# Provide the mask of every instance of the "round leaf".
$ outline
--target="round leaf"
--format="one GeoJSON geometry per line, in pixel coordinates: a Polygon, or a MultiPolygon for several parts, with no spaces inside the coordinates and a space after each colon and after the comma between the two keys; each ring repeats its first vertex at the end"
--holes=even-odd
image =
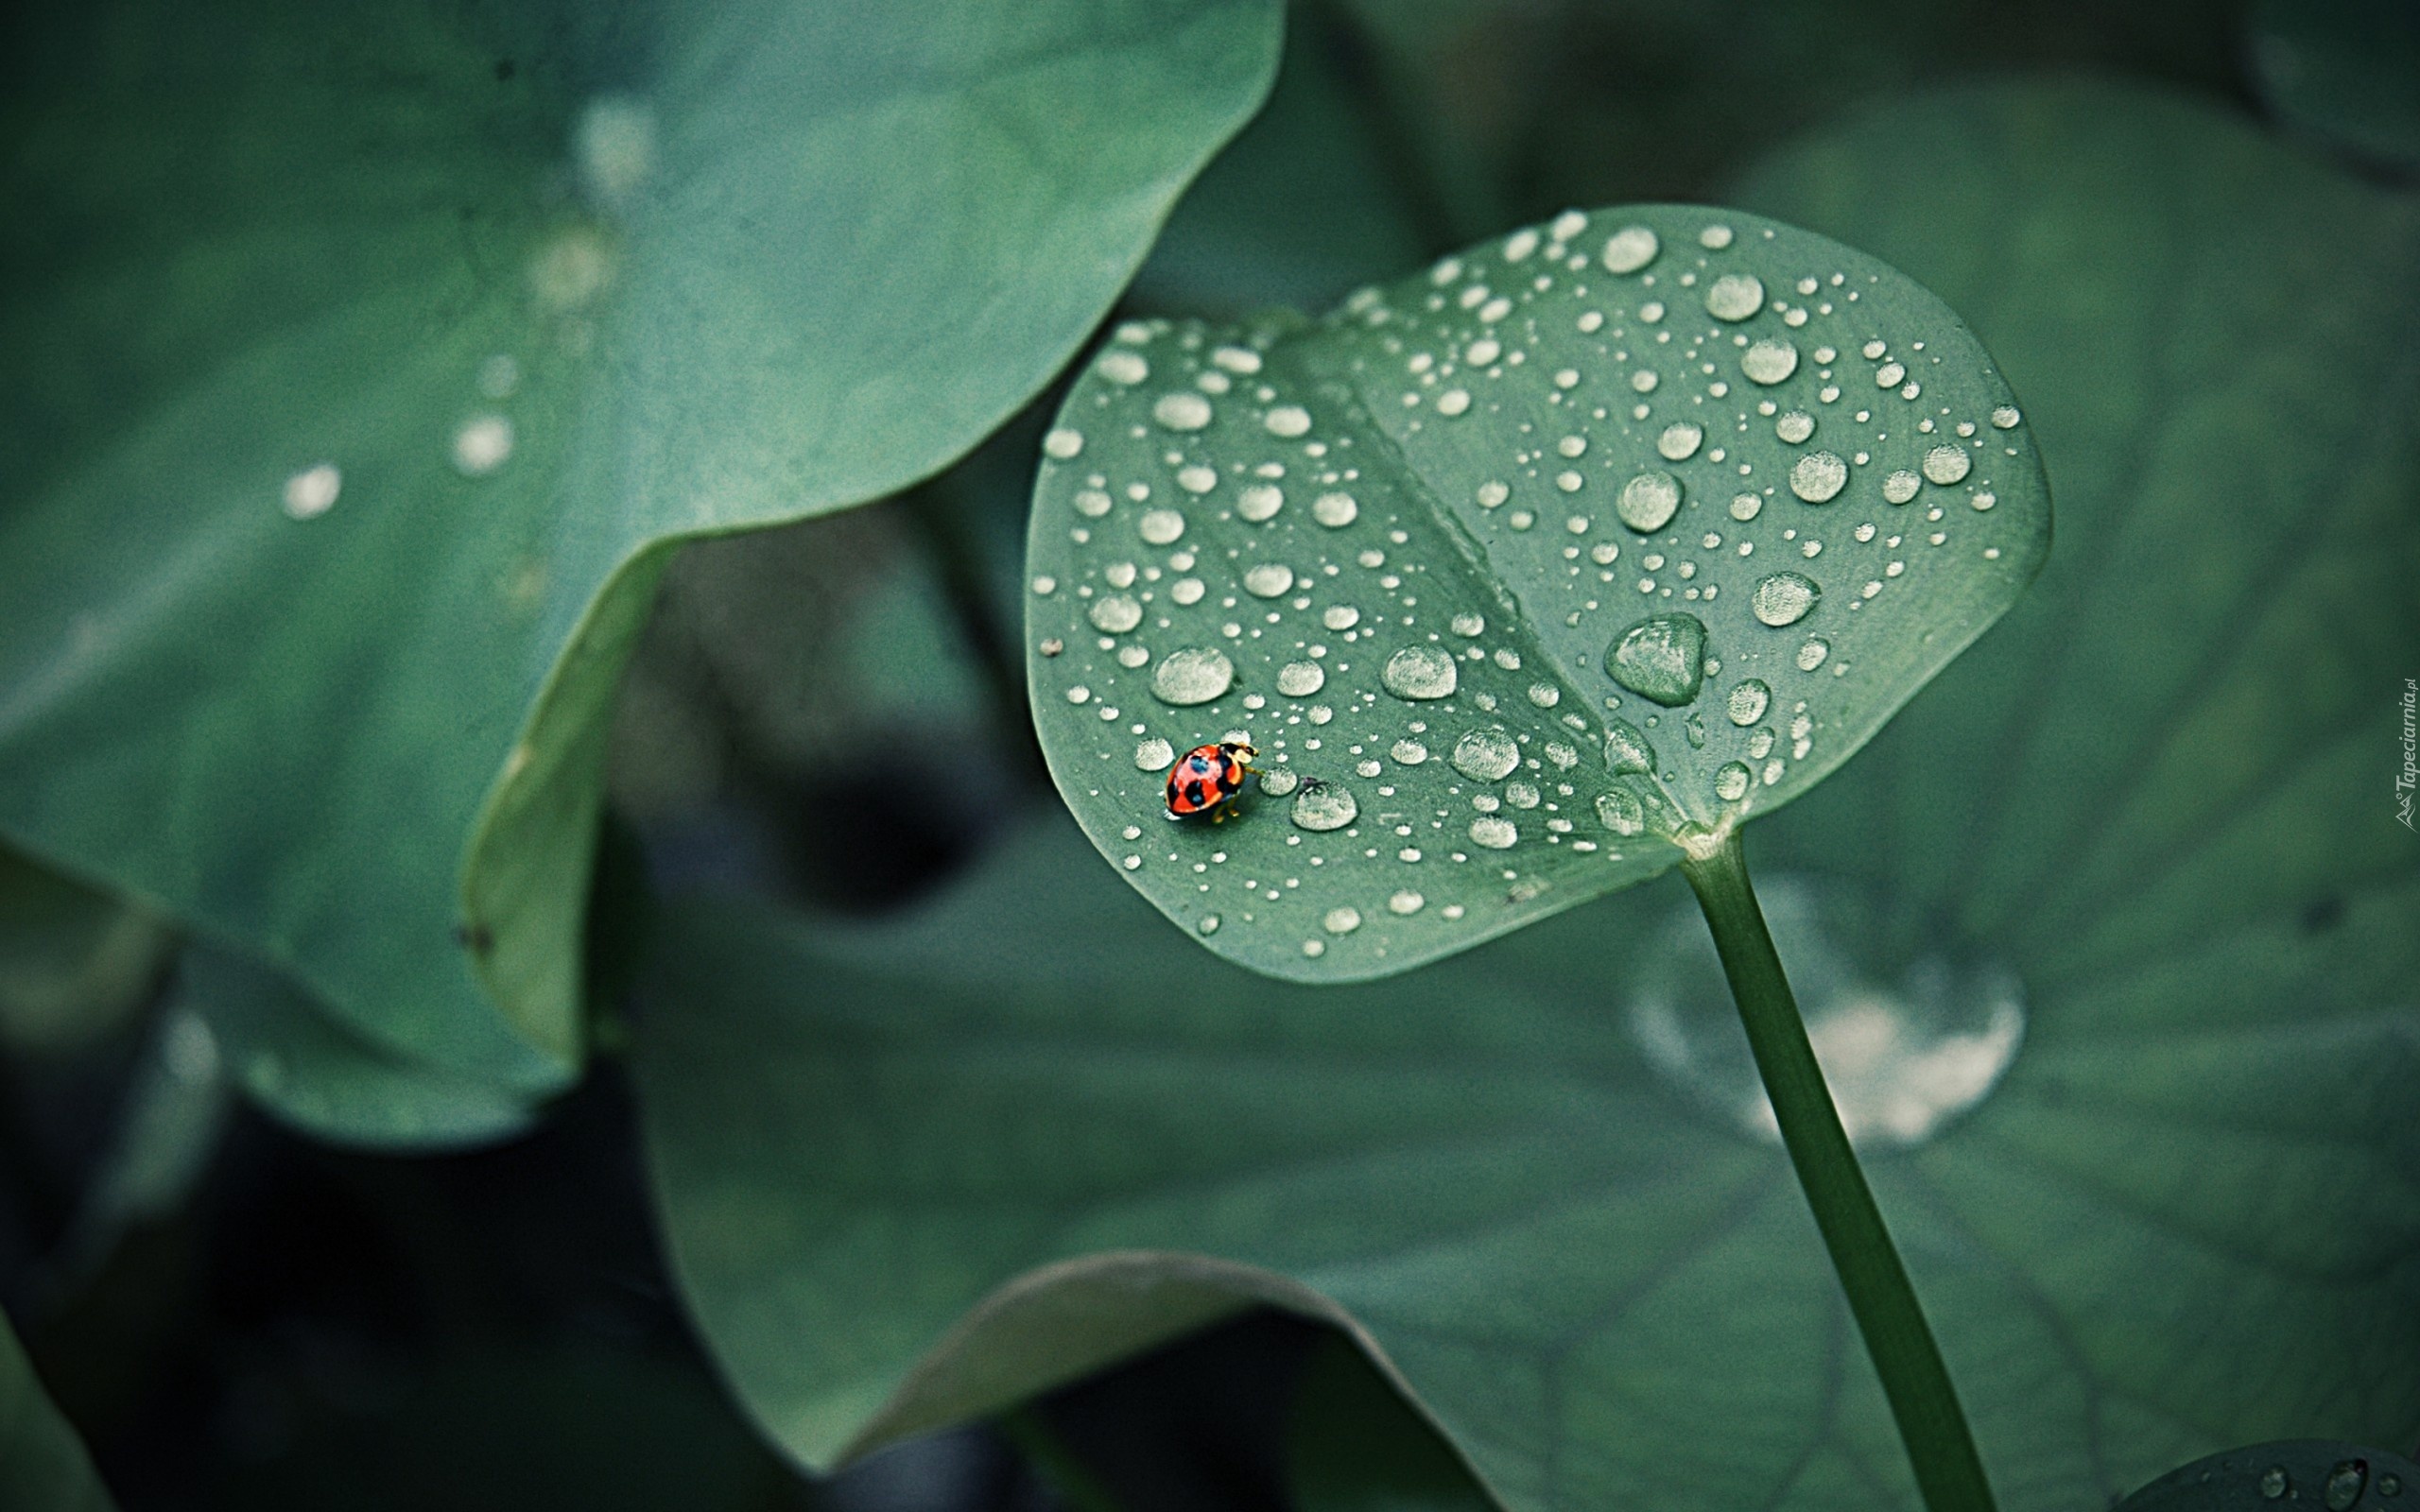
{"type": "Polygon", "coordinates": [[[149,3],[51,12],[10,35],[0,346],[24,376],[1,420],[0,829],[33,853],[166,905],[203,934],[278,967],[365,1040],[513,1091],[558,1084],[579,1055],[578,946],[614,685],[673,539],[830,511],[893,490],[957,456],[1047,381],[1115,298],[1191,172],[1256,105],[1273,68],[1279,16],[1273,2],[857,6],[820,0],[618,9],[390,1],[341,10],[265,0],[227,12],[149,3]]]}
{"type": "Polygon", "coordinates": [[[2135,1491],[2111,1512],[2267,1512],[2279,1507],[2334,1512],[2400,1512],[2407,1491],[2420,1497],[2420,1466],[2396,1453],[2347,1443],[2321,1440],[2294,1440],[2236,1449],[2196,1460],[2135,1491]]]}
{"type": "Polygon", "coordinates": [[[1029,665],[1041,739],[1061,790],[1094,841],[1157,906],[1220,954],[1268,973],[1349,981],[1401,971],[1668,868],[1690,840],[1788,802],[1824,778],[2015,599],[2048,547],[2049,501],[2029,426],[1979,344],[1942,301],[1870,256],[1759,215],[1651,205],[1561,216],[1354,299],[1325,319],[1221,328],[1130,323],[1093,359],[1046,443],[1030,533],[1029,665]],[[1185,751],[1221,740],[1255,747],[1260,778],[1213,821],[1168,822],[1163,784],[1185,751]]]}

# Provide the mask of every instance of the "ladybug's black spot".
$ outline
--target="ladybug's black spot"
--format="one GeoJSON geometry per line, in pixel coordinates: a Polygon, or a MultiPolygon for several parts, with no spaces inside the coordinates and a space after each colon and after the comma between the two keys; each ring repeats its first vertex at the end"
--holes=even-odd
{"type": "Polygon", "coordinates": [[[1203,783],[1198,780],[1185,784],[1184,794],[1188,807],[1199,809],[1209,800],[1203,783]]]}

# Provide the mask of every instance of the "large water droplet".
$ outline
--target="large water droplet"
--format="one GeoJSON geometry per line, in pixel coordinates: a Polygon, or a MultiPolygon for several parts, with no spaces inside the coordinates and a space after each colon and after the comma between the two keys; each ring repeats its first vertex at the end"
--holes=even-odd
{"type": "Polygon", "coordinates": [[[1745,320],[1757,313],[1764,301],[1764,289],[1760,281],[1751,274],[1727,274],[1716,280],[1706,292],[1704,301],[1707,312],[1719,319],[1730,322],[1745,320]]]}
{"type": "MultiPolygon", "coordinates": [[[[1996,966],[1925,956],[1892,982],[1870,975],[1854,954],[1880,936],[1871,907],[1843,885],[1782,875],[1759,882],[1758,889],[1773,941],[1786,961],[1809,1035],[1845,1130],[1859,1148],[1920,1145],[1984,1099],[2000,1081],[2023,1041],[2024,1007],[2017,979],[1996,966]]],[[[1738,1023],[1736,1006],[1700,911],[1692,905],[1675,913],[1640,960],[1630,1024],[1651,1064],[1692,1096],[1761,1141],[1778,1143],[1778,1130],[1738,1023]]]]}
{"type": "Polygon", "coordinates": [[[1658,437],[1657,451],[1666,460],[1680,461],[1694,455],[1703,442],[1704,432],[1700,424],[1683,421],[1667,426],[1658,437]]]}
{"type": "Polygon", "coordinates": [[[1627,720],[1611,718],[1606,721],[1605,762],[1608,769],[1616,774],[1650,774],[1655,770],[1656,759],[1652,747],[1640,730],[1627,720]]]}
{"type": "Polygon", "coordinates": [[[1154,420],[1165,428],[1182,432],[1199,431],[1208,425],[1213,418],[1212,406],[1202,396],[1186,390],[1163,395],[1154,404],[1152,412],[1154,420]]]}
{"type": "Polygon", "coordinates": [[[1320,494],[1314,501],[1311,510],[1315,519],[1322,525],[1331,528],[1340,528],[1351,524],[1357,517],[1357,503],[1351,494],[1340,491],[1320,494]]]}
{"type": "Polygon", "coordinates": [[[1801,499],[1811,504],[1825,503],[1837,496],[1844,487],[1848,476],[1847,464],[1833,453],[1820,451],[1801,456],[1790,471],[1789,481],[1792,491],[1801,499]]]}
{"type": "Polygon", "coordinates": [[[1185,529],[1185,519],[1180,512],[1170,509],[1155,509],[1145,512],[1137,520],[1137,533],[1146,543],[1157,546],[1169,545],[1182,537],[1185,529]]]}
{"type": "Polygon", "coordinates": [[[1935,484],[1945,486],[1956,484],[1964,478],[1971,470],[1971,461],[1964,450],[1953,445],[1942,445],[1930,449],[1922,459],[1921,467],[1925,477],[1935,484]]]}
{"type": "Polygon", "coordinates": [[[1641,534],[1651,534],[1667,525],[1677,511],[1683,493],[1681,482],[1670,473],[1659,470],[1641,472],[1625,485],[1616,500],[1616,513],[1626,526],[1641,534]]]}
{"type": "Polygon", "coordinates": [[[1793,572],[1784,572],[1772,575],[1760,580],[1752,592],[1751,608],[1755,618],[1769,627],[1779,627],[1793,624],[1808,613],[1821,595],[1820,587],[1807,577],[1793,572]]]}
{"type": "Polygon", "coordinates": [[[1512,735],[1498,728],[1473,730],[1461,737],[1449,758],[1450,765],[1464,776],[1478,782],[1492,782],[1503,779],[1519,765],[1520,757],[1517,742],[1512,735]]]}
{"type": "Polygon", "coordinates": [[[1389,898],[1388,906],[1391,912],[1400,916],[1407,917],[1418,913],[1425,905],[1426,901],[1423,895],[1416,891],[1406,889],[1397,891],[1389,898]]]}
{"type": "Polygon", "coordinates": [[[1600,821],[1616,834],[1626,837],[1634,836],[1643,832],[1645,820],[1643,806],[1637,797],[1626,789],[1616,788],[1600,795],[1594,805],[1600,821]]]}
{"type": "Polygon", "coordinates": [[[1600,255],[1600,261],[1607,270],[1618,274],[1628,274],[1643,268],[1656,257],[1660,244],[1655,232],[1646,227],[1631,226],[1615,232],[1607,241],[1600,255]]]}
{"type": "Polygon", "coordinates": [[[1276,679],[1278,690],[1288,696],[1302,697],[1317,693],[1324,685],[1325,674],[1318,663],[1305,661],[1287,662],[1280,670],[1276,679]]]}
{"type": "Polygon", "coordinates": [[[1440,699],[1454,694],[1458,681],[1457,666],[1451,656],[1438,647],[1422,645],[1403,648],[1391,656],[1382,672],[1382,682],[1388,692],[1400,698],[1415,701],[1440,699]]]}
{"type": "Polygon", "coordinates": [[[1121,634],[1133,630],[1140,624],[1143,614],[1142,607],[1133,597],[1124,594],[1111,594],[1097,600],[1088,610],[1088,618],[1097,628],[1111,634],[1121,634]]]}
{"type": "Polygon", "coordinates": [[[1282,595],[1293,586],[1294,575],[1290,567],[1281,563],[1261,563],[1248,569],[1243,576],[1243,584],[1249,593],[1261,598],[1274,598],[1282,595]]]}
{"type": "Polygon", "coordinates": [[[1725,713],[1735,725],[1744,728],[1756,724],[1763,716],[1769,705],[1771,689],[1768,684],[1759,679],[1750,679],[1741,681],[1732,689],[1725,701],[1725,713]]]}
{"type": "Polygon", "coordinates": [[[1742,372],[1755,384],[1770,386],[1783,382],[1795,371],[1799,361],[1799,352],[1793,344],[1785,339],[1769,338],[1755,342],[1741,355],[1742,372]]]}
{"type": "Polygon", "coordinates": [[[1357,816],[1357,803],[1350,790],[1330,782],[1316,782],[1304,783],[1290,809],[1290,821],[1299,828],[1313,832],[1327,832],[1344,828],[1357,816]]]}
{"type": "Polygon", "coordinates": [[[1327,911],[1322,919],[1322,926],[1329,934],[1338,935],[1348,934],[1359,928],[1362,922],[1362,918],[1358,910],[1349,905],[1340,905],[1327,911]]]}
{"type": "Polygon", "coordinates": [[[1726,802],[1735,802],[1745,797],[1751,784],[1752,775],[1744,765],[1736,761],[1722,765],[1714,775],[1712,785],[1718,798],[1726,802]]]}
{"type": "Polygon", "coordinates": [[[1177,706],[1190,706],[1209,702],[1225,695],[1233,684],[1234,665],[1224,654],[1214,648],[1185,647],[1167,654],[1153,670],[1152,692],[1161,701],[1177,706]]]}
{"type": "Polygon", "coordinates": [[[1489,815],[1474,819],[1469,826],[1469,833],[1473,842],[1486,849],[1496,850],[1511,849],[1518,839],[1518,830],[1512,822],[1497,816],[1489,815]]]}
{"type": "Polygon", "coordinates": [[[1706,633],[1703,624],[1690,613],[1677,612],[1649,616],[1629,627],[1612,648],[1606,666],[1614,680],[1633,692],[1667,707],[1681,707],[1697,698],[1703,679],[1706,633]]]}
{"type": "Polygon", "coordinates": [[[2348,1512],[2359,1501],[2366,1486],[2367,1469],[2365,1462],[2358,1460],[2340,1461],[2332,1468],[2324,1487],[2324,1504],[2328,1512],[2348,1512]]]}

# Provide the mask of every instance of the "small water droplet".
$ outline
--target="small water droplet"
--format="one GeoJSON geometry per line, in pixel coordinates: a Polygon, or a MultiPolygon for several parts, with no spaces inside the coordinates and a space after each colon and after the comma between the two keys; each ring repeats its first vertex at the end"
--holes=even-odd
{"type": "Polygon", "coordinates": [[[1324,954],[1326,948],[1325,941],[1314,938],[1304,941],[1302,951],[1305,957],[1316,958],[1324,954]]]}
{"type": "Polygon", "coordinates": [[[285,482],[282,497],[283,510],[293,520],[306,521],[325,514],[338,499],[342,482],[340,470],[333,463],[321,463],[291,474],[285,482]]]}
{"type": "Polygon", "coordinates": [[[502,415],[487,414],[466,421],[456,433],[451,453],[456,469],[466,477],[483,477],[500,468],[512,455],[516,441],[513,423],[502,415]]]}
{"type": "Polygon", "coordinates": [[[1226,656],[1215,648],[1185,647],[1167,654],[1152,671],[1152,692],[1161,701],[1179,707],[1206,703],[1224,696],[1233,684],[1234,666],[1226,656]]]}
{"type": "Polygon", "coordinates": [[[1830,648],[1827,641],[1820,637],[1810,637],[1799,649],[1795,656],[1795,663],[1801,670],[1811,672],[1820,667],[1827,658],[1830,648]]]}
{"type": "Polygon", "coordinates": [[[2259,1485],[2260,1491],[2265,1500],[2281,1500],[2290,1488],[2290,1482],[2283,1467],[2273,1466],[2262,1475],[2259,1485]]]}
{"type": "Polygon", "coordinates": [[[1240,490],[1236,507],[1237,515],[1251,523],[1263,523],[1274,517],[1283,506],[1284,496],[1280,489],[1269,485],[1254,485],[1240,490]]]}
{"type": "Polygon", "coordinates": [[[1449,418],[1457,417],[1466,412],[1470,404],[1470,397],[1467,391],[1459,387],[1447,390],[1439,397],[1436,406],[1440,414],[1449,418]]]}
{"type": "Polygon", "coordinates": [[[1357,803],[1349,789],[1328,782],[1305,783],[1292,803],[1289,816],[1294,825],[1306,831],[1322,833],[1341,829],[1357,817],[1357,803]]]}
{"type": "Polygon", "coordinates": [[[1654,751],[1643,733],[1628,721],[1618,718],[1607,719],[1605,760],[1608,769],[1617,774],[1649,774],[1654,772],[1656,762],[1654,751]]]}
{"type": "Polygon", "coordinates": [[[1043,449],[1047,457],[1062,460],[1071,459],[1080,454],[1084,443],[1080,432],[1063,427],[1050,430],[1044,438],[1043,449]]]}
{"type": "Polygon", "coordinates": [[[1601,265],[1609,271],[1617,274],[1635,273],[1653,260],[1659,251],[1660,244],[1655,232],[1646,227],[1631,226],[1615,232],[1606,242],[1600,254],[1601,265]]]}
{"type": "Polygon", "coordinates": [[[1848,476],[1847,465],[1839,455],[1820,451],[1801,456],[1791,470],[1789,480],[1791,490],[1801,499],[1811,504],[1825,503],[1837,496],[1844,487],[1848,476]]]}
{"type": "Polygon", "coordinates": [[[1803,410],[1791,410],[1781,415],[1775,421],[1775,435],[1783,441],[1792,444],[1801,444],[1810,438],[1817,427],[1813,417],[1803,410]]]}
{"type": "Polygon", "coordinates": [[[1782,627],[1795,623],[1810,611],[1821,595],[1821,588],[1810,579],[1797,573],[1784,572],[1772,575],[1760,580],[1752,593],[1751,608],[1755,619],[1770,627],[1782,627]]]}
{"type": "Polygon", "coordinates": [[[1677,511],[1683,493],[1681,482],[1668,472],[1651,471],[1638,473],[1624,486],[1616,502],[1616,513],[1626,526],[1640,534],[1651,534],[1667,525],[1677,511]]]}
{"type": "Polygon", "coordinates": [[[1382,682],[1388,692],[1400,698],[1411,701],[1436,700],[1453,695],[1458,683],[1458,671],[1452,656],[1438,647],[1423,645],[1403,648],[1391,656],[1382,672],[1382,682]]]}
{"type": "Polygon", "coordinates": [[[2014,428],[2021,421],[2021,415],[2018,409],[2014,406],[2003,405],[1995,408],[1989,417],[1991,424],[1996,428],[2004,430],[2014,428]]]}
{"type": "Polygon", "coordinates": [[[1183,536],[1186,527],[1184,517],[1177,511],[1168,509],[1153,509],[1141,514],[1137,522],[1137,534],[1149,544],[1159,546],[1171,544],[1183,536]]]}
{"type": "Polygon", "coordinates": [[[1887,476],[1882,487],[1882,493],[1887,502],[1895,505],[1905,505],[1913,500],[1921,490],[1921,480],[1916,472],[1903,469],[1894,471],[1887,476]]]}
{"type": "Polygon", "coordinates": [[[1311,418],[1305,409],[1298,405],[1279,405],[1270,410],[1264,420],[1265,428],[1272,435],[1288,438],[1297,438],[1307,433],[1311,427],[1311,418]]]}
{"type": "Polygon", "coordinates": [[[1741,681],[1732,689],[1725,701],[1726,714],[1735,725],[1743,728],[1754,725],[1762,718],[1769,705],[1771,693],[1769,685],[1759,679],[1750,679],[1741,681]]]}
{"type": "Polygon", "coordinates": [[[1111,496],[1105,491],[1096,489],[1079,490],[1074,495],[1072,502],[1078,512],[1088,518],[1098,519],[1107,515],[1113,507],[1111,496]]]}
{"type": "Polygon", "coordinates": [[[1097,370],[1105,380],[1124,386],[1137,385],[1148,379],[1150,372],[1148,362],[1139,354],[1129,351],[1112,350],[1101,356],[1097,365],[1097,370]]]}
{"type": "Polygon", "coordinates": [[[1164,395],[1153,404],[1153,419],[1166,429],[1183,432],[1198,431],[1207,426],[1213,418],[1213,410],[1208,401],[1199,394],[1186,391],[1178,391],[1164,395]]]}
{"type": "Polygon", "coordinates": [[[1726,802],[1736,802],[1745,797],[1752,783],[1752,775],[1745,765],[1737,762],[1730,762],[1720,766],[1714,775],[1712,786],[1718,798],[1726,802]]]}
{"type": "Polygon", "coordinates": [[[1497,816],[1483,816],[1471,822],[1468,833],[1473,842],[1486,849],[1496,850],[1511,849],[1518,840],[1518,831],[1514,824],[1497,816]]]}
{"type": "Polygon", "coordinates": [[[1666,460],[1680,461],[1694,455],[1703,440],[1703,427],[1692,422],[1677,422],[1666,427],[1658,437],[1657,451],[1666,460]]]}
{"type": "Polygon", "coordinates": [[[1143,616],[1142,607],[1133,597],[1124,594],[1112,594],[1097,600],[1088,610],[1088,618],[1097,628],[1111,634],[1122,634],[1132,630],[1138,627],[1143,616]]]}
{"type": "Polygon", "coordinates": [[[1294,585],[1294,575],[1290,567],[1281,563],[1261,563],[1248,569],[1243,576],[1243,584],[1247,592],[1254,596],[1266,599],[1281,596],[1294,585]]]}
{"type": "Polygon", "coordinates": [[[1492,509],[1499,507],[1509,499],[1509,488],[1499,481],[1490,481],[1479,486],[1475,496],[1481,507],[1492,509]]]}
{"type": "Polygon", "coordinates": [[[1331,528],[1339,528],[1350,524],[1357,517],[1357,503],[1351,494],[1340,491],[1322,493],[1313,502],[1312,512],[1315,519],[1322,525],[1331,528]]]}
{"type": "MultiPolygon", "coordinates": [[[[2399,1497],[2402,1487],[2402,1483],[2396,1475],[2390,1473],[2380,1475],[2377,1486],[2381,1497],[2399,1497]]],[[[2009,414],[2014,415],[2013,409],[2009,414]]]]}
{"type": "Polygon", "coordinates": [[[1169,742],[1157,736],[1141,741],[1136,747],[1134,760],[1136,767],[1140,770],[1155,772],[1167,769],[1174,763],[1174,750],[1169,742]]]}
{"type": "Polygon", "coordinates": [[[2331,1469],[2324,1486],[2324,1504],[2328,1512],[2348,1512],[2360,1498],[2367,1483],[2367,1465],[2361,1460],[2339,1461],[2331,1469]]]}
{"type": "Polygon", "coordinates": [[[1464,352],[1464,361],[1469,367],[1483,368],[1495,363],[1501,354],[1500,343],[1492,338],[1482,338],[1471,343],[1464,352]]]}
{"type": "Polygon", "coordinates": [[[1348,905],[1341,905],[1329,910],[1322,919],[1322,927],[1331,935],[1342,935],[1351,933],[1360,926],[1362,919],[1357,909],[1348,905]]]}
{"type": "Polygon", "coordinates": [[[1455,615],[1450,622],[1450,628],[1455,634],[1468,638],[1479,636],[1485,630],[1485,622],[1482,616],[1477,613],[1465,612],[1455,615]]]}
{"type": "Polygon", "coordinates": [[[1205,936],[1216,934],[1222,923],[1219,915],[1205,915],[1197,923],[1196,927],[1199,933],[1205,936]]]}
{"type": "Polygon", "coordinates": [[[1769,338],[1753,343],[1742,355],[1740,362],[1742,371],[1752,381],[1764,387],[1785,382],[1795,370],[1799,362],[1799,353],[1794,344],[1786,339],[1769,338]]]}
{"type": "Polygon", "coordinates": [[[1616,788],[1600,795],[1596,801],[1596,811],[1601,822],[1619,836],[1634,836],[1643,832],[1645,821],[1644,808],[1637,797],[1626,789],[1616,788]]]}
{"type": "Polygon", "coordinates": [[[1729,322],[1745,320],[1757,313],[1764,303],[1764,288],[1758,278],[1746,274],[1727,274],[1716,280],[1706,292],[1704,301],[1706,311],[1717,318],[1729,322]]]}
{"type": "Polygon", "coordinates": [[[1533,785],[1526,782],[1515,781],[1507,784],[1505,791],[1505,799],[1515,807],[1524,810],[1536,808],[1541,800],[1540,791],[1533,785]]]}
{"type": "Polygon", "coordinates": [[[1675,612],[1648,616],[1630,627],[1614,645],[1607,659],[1607,670],[1616,682],[1633,692],[1667,707],[1681,707],[1697,698],[1703,676],[1705,627],[1693,614],[1675,612]]]}
{"type": "Polygon", "coordinates": [[[1259,778],[1259,785],[1262,791],[1273,797],[1284,797],[1295,791],[1300,782],[1298,775],[1290,770],[1283,768],[1274,768],[1262,773],[1259,778]]]}
{"type": "Polygon", "coordinates": [[[1388,902],[1389,910],[1397,915],[1406,917],[1418,913],[1425,905],[1426,899],[1419,892],[1407,889],[1398,891],[1392,895],[1388,902]]]}
{"type": "Polygon", "coordinates": [[[1403,765],[1416,765],[1424,764],[1428,758],[1429,752],[1425,743],[1408,737],[1395,741],[1391,747],[1390,754],[1394,761],[1403,765]]]}
{"type": "Polygon", "coordinates": [[[1503,779],[1518,766],[1520,759],[1518,745],[1513,736],[1498,727],[1472,730],[1460,737],[1448,760],[1455,769],[1473,781],[1492,782],[1503,779]]]}
{"type": "Polygon", "coordinates": [[[1281,694],[1296,697],[1306,696],[1319,692],[1324,683],[1325,674],[1318,663],[1305,661],[1286,662],[1277,675],[1277,687],[1281,694]]]}
{"type": "Polygon", "coordinates": [[[1923,474],[1929,481],[1942,486],[1954,485],[1966,477],[1971,468],[1971,460],[1962,449],[1952,445],[1941,445],[1933,448],[1927,453],[1921,463],[1923,474]]]}
{"type": "Polygon", "coordinates": [[[1743,523],[1753,521],[1761,511],[1761,497],[1752,493],[1742,493],[1736,496],[1729,507],[1729,512],[1734,519],[1743,523]]]}
{"type": "Polygon", "coordinates": [[[1560,702],[1561,691],[1555,684],[1541,681],[1531,684],[1528,691],[1528,697],[1532,704],[1540,708],[1553,708],[1560,702]]]}

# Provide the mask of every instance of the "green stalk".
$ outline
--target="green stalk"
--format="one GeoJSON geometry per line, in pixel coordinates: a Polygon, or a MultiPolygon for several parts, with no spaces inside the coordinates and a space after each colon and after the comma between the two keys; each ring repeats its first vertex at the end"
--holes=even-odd
{"type": "Polygon", "coordinates": [[[1994,1512],[1992,1494],[1952,1383],[1912,1288],[1837,1113],[1750,881],[1736,826],[1691,845],[1682,868],[1704,912],[1788,1151],[1880,1380],[1928,1512],[1994,1512]]]}

